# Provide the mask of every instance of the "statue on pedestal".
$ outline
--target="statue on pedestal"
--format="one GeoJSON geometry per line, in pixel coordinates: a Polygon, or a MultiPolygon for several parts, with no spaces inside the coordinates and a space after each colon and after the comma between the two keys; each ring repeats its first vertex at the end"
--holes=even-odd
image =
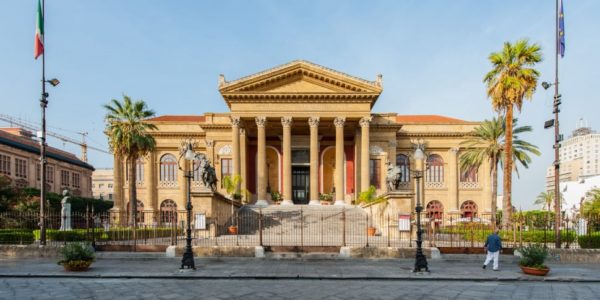
{"type": "Polygon", "coordinates": [[[62,194],[63,194],[63,198],[61,201],[61,223],[60,230],[63,231],[72,230],[71,225],[71,204],[68,202],[70,197],[68,195],[68,190],[64,190],[62,194]]]}

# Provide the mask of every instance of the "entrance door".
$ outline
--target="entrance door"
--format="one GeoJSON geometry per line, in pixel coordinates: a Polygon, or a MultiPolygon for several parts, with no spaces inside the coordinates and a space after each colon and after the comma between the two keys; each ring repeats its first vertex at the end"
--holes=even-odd
{"type": "Polygon", "coordinates": [[[309,204],[309,181],[310,167],[306,166],[292,166],[292,199],[294,204],[309,204]]]}

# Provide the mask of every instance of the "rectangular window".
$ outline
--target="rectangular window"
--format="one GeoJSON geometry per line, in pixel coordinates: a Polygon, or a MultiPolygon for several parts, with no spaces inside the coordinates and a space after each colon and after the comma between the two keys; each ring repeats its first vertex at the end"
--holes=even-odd
{"type": "Polygon", "coordinates": [[[65,170],[61,170],[61,185],[64,186],[69,186],[70,177],[69,176],[69,172],[65,170]]]}
{"type": "Polygon", "coordinates": [[[80,188],[80,175],[76,173],[72,173],[72,184],[74,188],[80,188]]]}
{"type": "Polygon", "coordinates": [[[113,188],[113,184],[108,184],[108,188],[113,188]]]}
{"type": "Polygon", "coordinates": [[[221,159],[221,185],[223,184],[223,180],[222,179],[226,176],[231,176],[233,172],[233,168],[232,159],[230,158],[223,158],[225,159],[221,159]]]}
{"type": "Polygon", "coordinates": [[[108,199],[111,200],[113,200],[113,194],[111,193],[108,194],[108,199]]]}
{"type": "Polygon", "coordinates": [[[142,162],[141,160],[136,163],[136,182],[138,183],[142,183],[144,180],[144,167],[143,160],[142,162]]]}
{"type": "Polygon", "coordinates": [[[15,158],[15,176],[19,178],[27,178],[27,161],[23,159],[15,158]]]}
{"type": "Polygon", "coordinates": [[[374,186],[378,189],[380,188],[380,184],[381,180],[380,181],[381,170],[380,159],[370,159],[369,173],[370,179],[370,185],[374,186]]]}
{"type": "Polygon", "coordinates": [[[46,182],[49,183],[54,183],[54,167],[52,166],[46,165],[46,182]]]}
{"type": "Polygon", "coordinates": [[[99,184],[99,188],[103,188],[104,186],[104,184],[99,184]]]}
{"type": "Polygon", "coordinates": [[[7,175],[11,175],[11,161],[9,156],[5,155],[0,155],[0,174],[7,175]]]}

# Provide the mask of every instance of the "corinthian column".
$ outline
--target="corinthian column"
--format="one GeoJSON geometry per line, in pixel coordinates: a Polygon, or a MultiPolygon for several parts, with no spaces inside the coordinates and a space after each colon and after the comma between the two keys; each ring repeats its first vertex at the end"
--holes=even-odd
{"type": "Polygon", "coordinates": [[[320,204],[319,200],[318,189],[318,159],[319,155],[318,138],[318,129],[320,118],[318,117],[312,117],[308,120],[310,128],[310,188],[310,199],[309,205],[316,205],[320,204]]]}
{"type": "Polygon", "coordinates": [[[151,152],[147,154],[145,165],[144,184],[147,193],[146,198],[146,202],[148,205],[147,210],[151,210],[154,213],[158,207],[157,203],[156,190],[156,179],[155,181],[156,175],[155,166],[156,156],[154,152],[151,152]]]}
{"type": "Polygon", "coordinates": [[[369,126],[372,119],[371,115],[368,117],[364,117],[360,119],[359,123],[361,127],[361,156],[360,161],[361,165],[360,192],[367,191],[369,188],[370,181],[369,174],[369,163],[370,157],[369,144],[370,134],[369,126]]]}
{"type": "Polygon", "coordinates": [[[451,211],[458,213],[459,211],[458,183],[459,179],[458,162],[458,155],[459,147],[452,147],[449,151],[449,158],[448,165],[449,169],[448,176],[448,200],[451,206],[451,211]]]}
{"type": "Polygon", "coordinates": [[[285,116],[281,118],[281,122],[283,127],[283,188],[283,198],[282,205],[292,205],[292,183],[291,176],[292,178],[291,165],[291,132],[292,116],[285,116]]]}
{"type": "Polygon", "coordinates": [[[258,182],[257,187],[257,199],[256,205],[268,205],[268,202],[266,198],[267,176],[266,171],[266,138],[265,134],[266,116],[260,116],[255,118],[257,126],[257,175],[258,182]]]}
{"type": "MultiPolygon", "coordinates": [[[[233,146],[232,157],[233,169],[232,176],[240,175],[240,136],[239,132],[240,118],[239,116],[231,116],[232,132],[232,148],[233,146]]],[[[235,189],[235,193],[239,193],[239,184],[235,189]]]]}
{"type": "Polygon", "coordinates": [[[337,117],[334,121],[335,128],[336,133],[335,164],[335,205],[344,205],[345,202],[344,189],[345,191],[344,180],[344,129],[345,117],[337,117]]]}

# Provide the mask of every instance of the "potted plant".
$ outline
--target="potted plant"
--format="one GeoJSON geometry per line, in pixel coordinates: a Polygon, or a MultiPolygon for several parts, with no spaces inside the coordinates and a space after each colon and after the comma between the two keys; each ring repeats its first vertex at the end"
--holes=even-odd
{"type": "Polygon", "coordinates": [[[281,193],[279,191],[275,191],[271,193],[271,200],[277,204],[278,205],[279,205],[283,198],[281,193]]]}
{"type": "Polygon", "coordinates": [[[375,186],[371,185],[367,191],[364,191],[359,194],[358,203],[364,207],[368,206],[370,211],[370,221],[368,225],[367,232],[368,236],[374,236],[376,233],[376,229],[373,225],[373,205],[388,201],[384,197],[376,195],[376,190],[375,186]]]}
{"type": "Polygon", "coordinates": [[[62,258],[58,263],[58,264],[63,266],[66,271],[86,271],[95,259],[94,249],[86,243],[74,242],[65,245],[60,251],[62,258]]]}
{"type": "Polygon", "coordinates": [[[546,248],[539,244],[532,244],[518,249],[521,255],[521,259],[519,263],[521,270],[526,274],[532,275],[543,276],[547,274],[550,270],[544,263],[548,255],[548,252],[546,248]]]}
{"type": "Polygon", "coordinates": [[[234,203],[235,200],[241,201],[241,195],[237,189],[240,184],[242,180],[239,175],[232,176],[234,177],[228,176],[223,177],[223,186],[228,194],[230,195],[231,205],[231,210],[232,222],[227,231],[231,234],[238,234],[237,219],[235,218],[234,203]]]}
{"type": "Polygon", "coordinates": [[[321,193],[323,194],[319,194],[319,199],[321,204],[324,205],[330,205],[333,200],[333,194],[331,193],[321,193]]]}

